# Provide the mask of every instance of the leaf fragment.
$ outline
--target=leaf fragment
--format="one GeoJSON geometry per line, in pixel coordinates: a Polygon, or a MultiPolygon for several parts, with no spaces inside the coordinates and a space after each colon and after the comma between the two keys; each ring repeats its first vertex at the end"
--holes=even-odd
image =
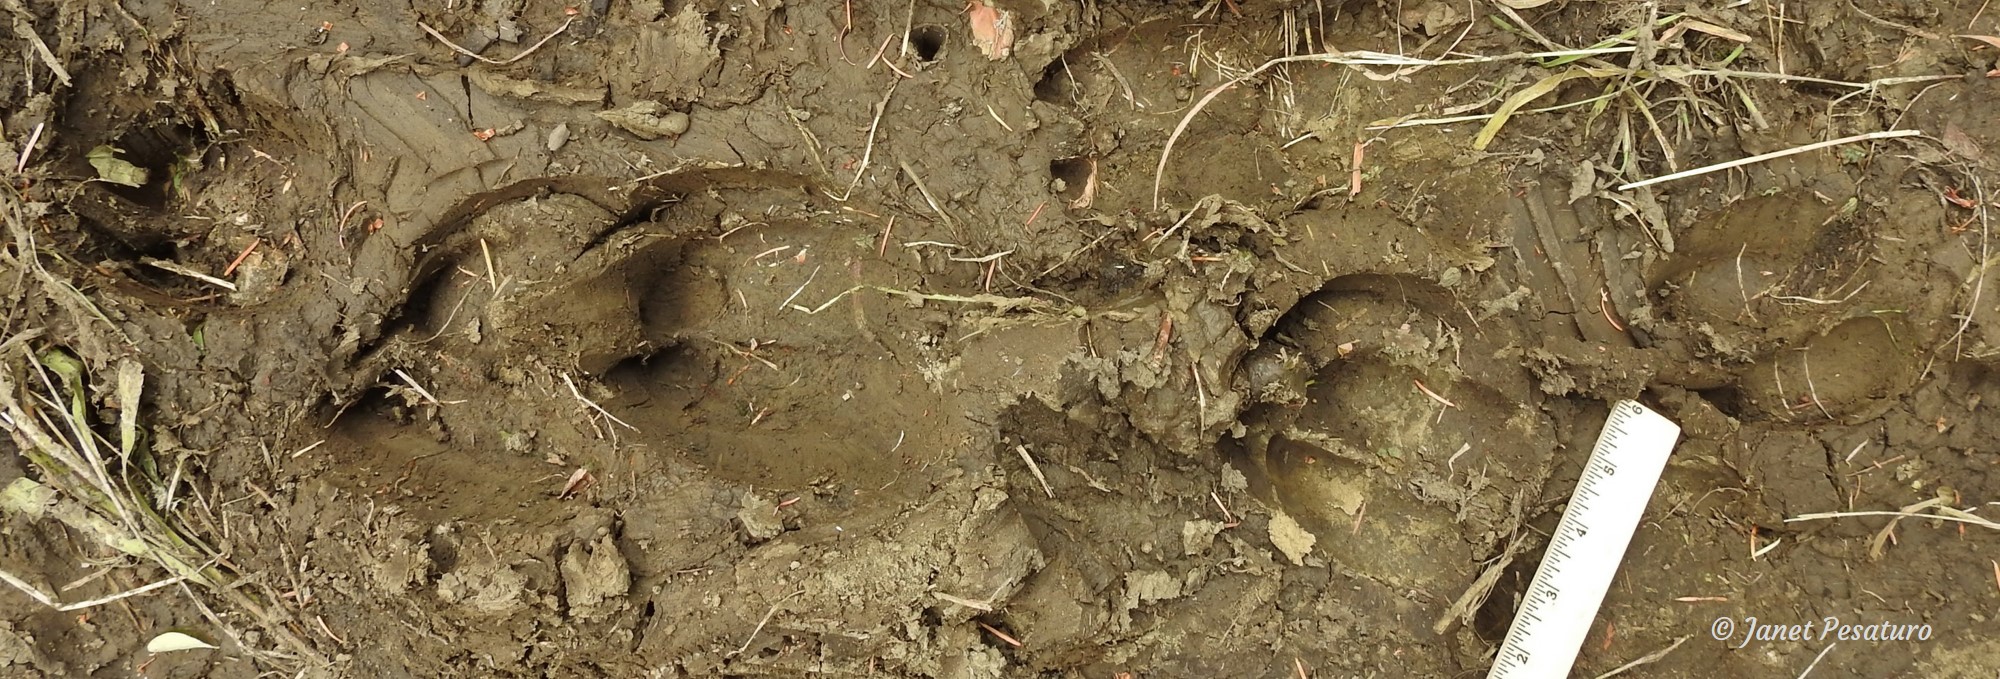
{"type": "Polygon", "coordinates": [[[180,632],[170,631],[156,636],[146,644],[146,650],[150,653],[161,653],[179,651],[205,649],[215,649],[219,647],[188,634],[180,632]]]}
{"type": "Polygon", "coordinates": [[[130,162],[116,156],[124,150],[108,145],[100,145],[86,153],[86,159],[96,170],[100,179],[107,182],[136,188],[144,185],[149,180],[149,171],[130,162]]]}

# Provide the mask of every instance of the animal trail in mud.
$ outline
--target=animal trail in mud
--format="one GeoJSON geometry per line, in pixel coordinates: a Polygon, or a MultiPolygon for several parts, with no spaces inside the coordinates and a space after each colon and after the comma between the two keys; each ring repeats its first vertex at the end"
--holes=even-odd
{"type": "MultiPolygon", "coordinates": [[[[1646,398],[1688,431],[1580,667],[1606,671],[1682,636],[1710,608],[1894,605],[1977,634],[1978,602],[1933,595],[1991,587],[1974,534],[1903,520],[1886,548],[1874,519],[1787,523],[1797,514],[1935,500],[1969,508],[1993,495],[1986,457],[1999,330],[1972,167],[1910,138],[1774,161],[1628,193],[1618,182],[1876,125],[1933,131],[1958,155],[1994,133],[1978,78],[1880,86],[1831,105],[1817,84],[1690,75],[1683,97],[1606,100],[1599,114],[1521,107],[1487,151],[1469,152],[1470,128],[1417,119],[1485,112],[1550,68],[1511,61],[1411,69],[1292,63],[1225,90],[1187,125],[1155,206],[1148,193],[1163,142],[1193,100],[1271,58],[1337,49],[1502,55],[1541,49],[1504,19],[1580,45],[1633,28],[1630,2],[1492,15],[1450,3],[992,3],[1019,39],[997,60],[959,3],[597,3],[524,7],[504,18],[475,2],[396,13],[218,2],[159,6],[127,0],[129,21],[36,6],[25,14],[81,84],[3,111],[6,142],[48,119],[35,243],[128,334],[147,371],[147,422],[187,443],[178,455],[234,562],[280,591],[267,597],[359,676],[1057,676],[1470,675],[1486,665],[1608,401],[1646,398]],[[136,188],[96,181],[86,154],[103,144],[152,176],[136,188]],[[491,60],[461,58],[415,21],[491,60]]],[[[1930,7],[1797,6],[1773,20],[1757,6],[1700,11],[1751,42],[1686,29],[1653,44],[1652,59],[1808,75],[1985,71],[1989,51],[1911,41],[1897,23],[1955,35],[1977,2],[1930,7]]],[[[87,640],[59,675],[119,668],[121,627],[206,625],[178,599],[131,598],[133,615],[0,619],[0,640],[87,640]]],[[[1746,655],[1690,645],[1660,660],[1664,673],[1717,677],[1804,663],[1790,648],[1746,655]]],[[[59,528],[0,543],[6,567],[42,558],[33,581],[85,582],[59,528]]],[[[1897,674],[1959,651],[1942,647],[1848,658],[1860,673],[1897,674]]],[[[51,340],[66,333],[57,290],[19,306],[51,340]]],[[[52,82],[33,59],[0,63],[0,89],[52,82]]],[[[1568,105],[1598,93],[1579,80],[1545,94],[1568,105]]]]}

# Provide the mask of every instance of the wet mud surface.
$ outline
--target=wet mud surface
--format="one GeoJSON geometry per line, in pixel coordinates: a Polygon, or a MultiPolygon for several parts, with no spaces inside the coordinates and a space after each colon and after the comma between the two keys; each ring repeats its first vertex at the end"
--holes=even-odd
{"type": "MultiPolygon", "coordinates": [[[[1724,9],[1631,3],[1144,3],[616,2],[318,6],[100,1],[0,6],[15,27],[0,65],[9,220],[5,352],[61,346],[98,372],[134,359],[147,375],[142,413],[152,457],[182,480],[170,510],[214,548],[252,610],[174,588],[68,613],[0,588],[0,673],[8,676],[669,677],[818,675],[908,677],[1483,676],[1613,401],[1636,397],[1685,431],[1580,657],[1576,676],[1596,676],[1672,646],[1629,676],[1799,676],[1891,676],[1988,677],[1997,670],[1995,530],[1976,521],[1800,516],[1936,505],[1991,516],[2000,497],[2000,320],[1989,212],[2000,206],[1997,46],[1955,36],[2000,34],[2000,14],[1973,2],[1743,3],[1724,9]],[[1922,641],[1716,641],[1712,621],[1930,625],[1922,641]],[[1616,47],[1563,65],[1519,57],[1373,65],[1269,60],[1321,52],[1402,54],[1431,61],[1549,50],[1616,47]],[[1623,184],[1844,136],[1918,129],[1633,189],[1623,184]],[[199,633],[222,649],[148,655],[145,641],[168,628],[199,633]],[[150,176],[135,187],[108,182],[90,153],[103,145],[150,176]],[[1437,121],[1518,109],[1483,145],[1480,120],[1437,121]],[[1525,106],[1509,96],[1561,72],[1571,76],[1525,106]]],[[[69,602],[111,594],[171,576],[56,523],[13,511],[0,531],[0,568],[69,602]]],[[[7,454],[0,480],[43,477],[33,463],[7,454]]],[[[10,386],[38,369],[9,355],[10,386]]]]}

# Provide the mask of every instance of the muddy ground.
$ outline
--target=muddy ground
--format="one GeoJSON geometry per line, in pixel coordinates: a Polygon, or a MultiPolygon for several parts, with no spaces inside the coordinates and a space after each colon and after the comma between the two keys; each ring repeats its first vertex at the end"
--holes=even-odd
{"type": "MultiPolygon", "coordinates": [[[[1975,522],[1801,515],[1940,504],[1976,513],[2000,498],[2000,322],[1989,212],[2000,198],[1997,45],[1955,35],[2000,35],[2000,11],[1978,2],[1171,2],[879,2],[308,3],[6,0],[2,60],[7,382],[18,398],[51,347],[87,363],[101,431],[122,418],[107,377],[126,359],[142,366],[144,447],[167,479],[162,512],[210,546],[228,587],[174,587],[66,613],[0,587],[0,676],[669,677],[687,676],[1096,677],[1483,676],[1611,403],[1636,397],[1681,424],[1685,433],[1576,666],[1582,677],[1654,656],[1626,676],[1990,677],[2000,670],[1994,530],[1975,522]],[[1928,640],[1715,640],[1713,621],[1929,625],[1928,640]],[[1629,190],[1626,183],[1843,136],[1916,130],[1629,190]],[[1369,65],[1269,59],[1362,50],[1429,61],[1369,65]],[[223,648],[149,655],[146,640],[171,628],[223,648]],[[1595,46],[1611,50],[1561,64],[1509,55],[1595,46]],[[1518,109],[1484,144],[1481,119],[1437,121],[1518,109]],[[1518,107],[1508,98],[1543,81],[1548,94],[1518,107]]],[[[0,568],[63,602],[103,597],[172,575],[62,523],[13,511],[0,526],[0,568]]],[[[0,482],[50,477],[12,452],[0,456],[0,482]]]]}

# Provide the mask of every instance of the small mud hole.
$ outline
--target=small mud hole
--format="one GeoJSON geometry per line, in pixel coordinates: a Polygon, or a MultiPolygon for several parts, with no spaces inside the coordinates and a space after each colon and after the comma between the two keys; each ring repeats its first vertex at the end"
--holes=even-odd
{"type": "Polygon", "coordinates": [[[933,24],[915,26],[910,32],[908,38],[911,48],[918,59],[926,62],[938,60],[943,55],[950,33],[945,27],[933,24]]]}
{"type": "Polygon", "coordinates": [[[1053,186],[1065,202],[1074,202],[1084,195],[1095,172],[1096,160],[1088,157],[1076,157],[1051,161],[1050,170],[1053,186]]]}

